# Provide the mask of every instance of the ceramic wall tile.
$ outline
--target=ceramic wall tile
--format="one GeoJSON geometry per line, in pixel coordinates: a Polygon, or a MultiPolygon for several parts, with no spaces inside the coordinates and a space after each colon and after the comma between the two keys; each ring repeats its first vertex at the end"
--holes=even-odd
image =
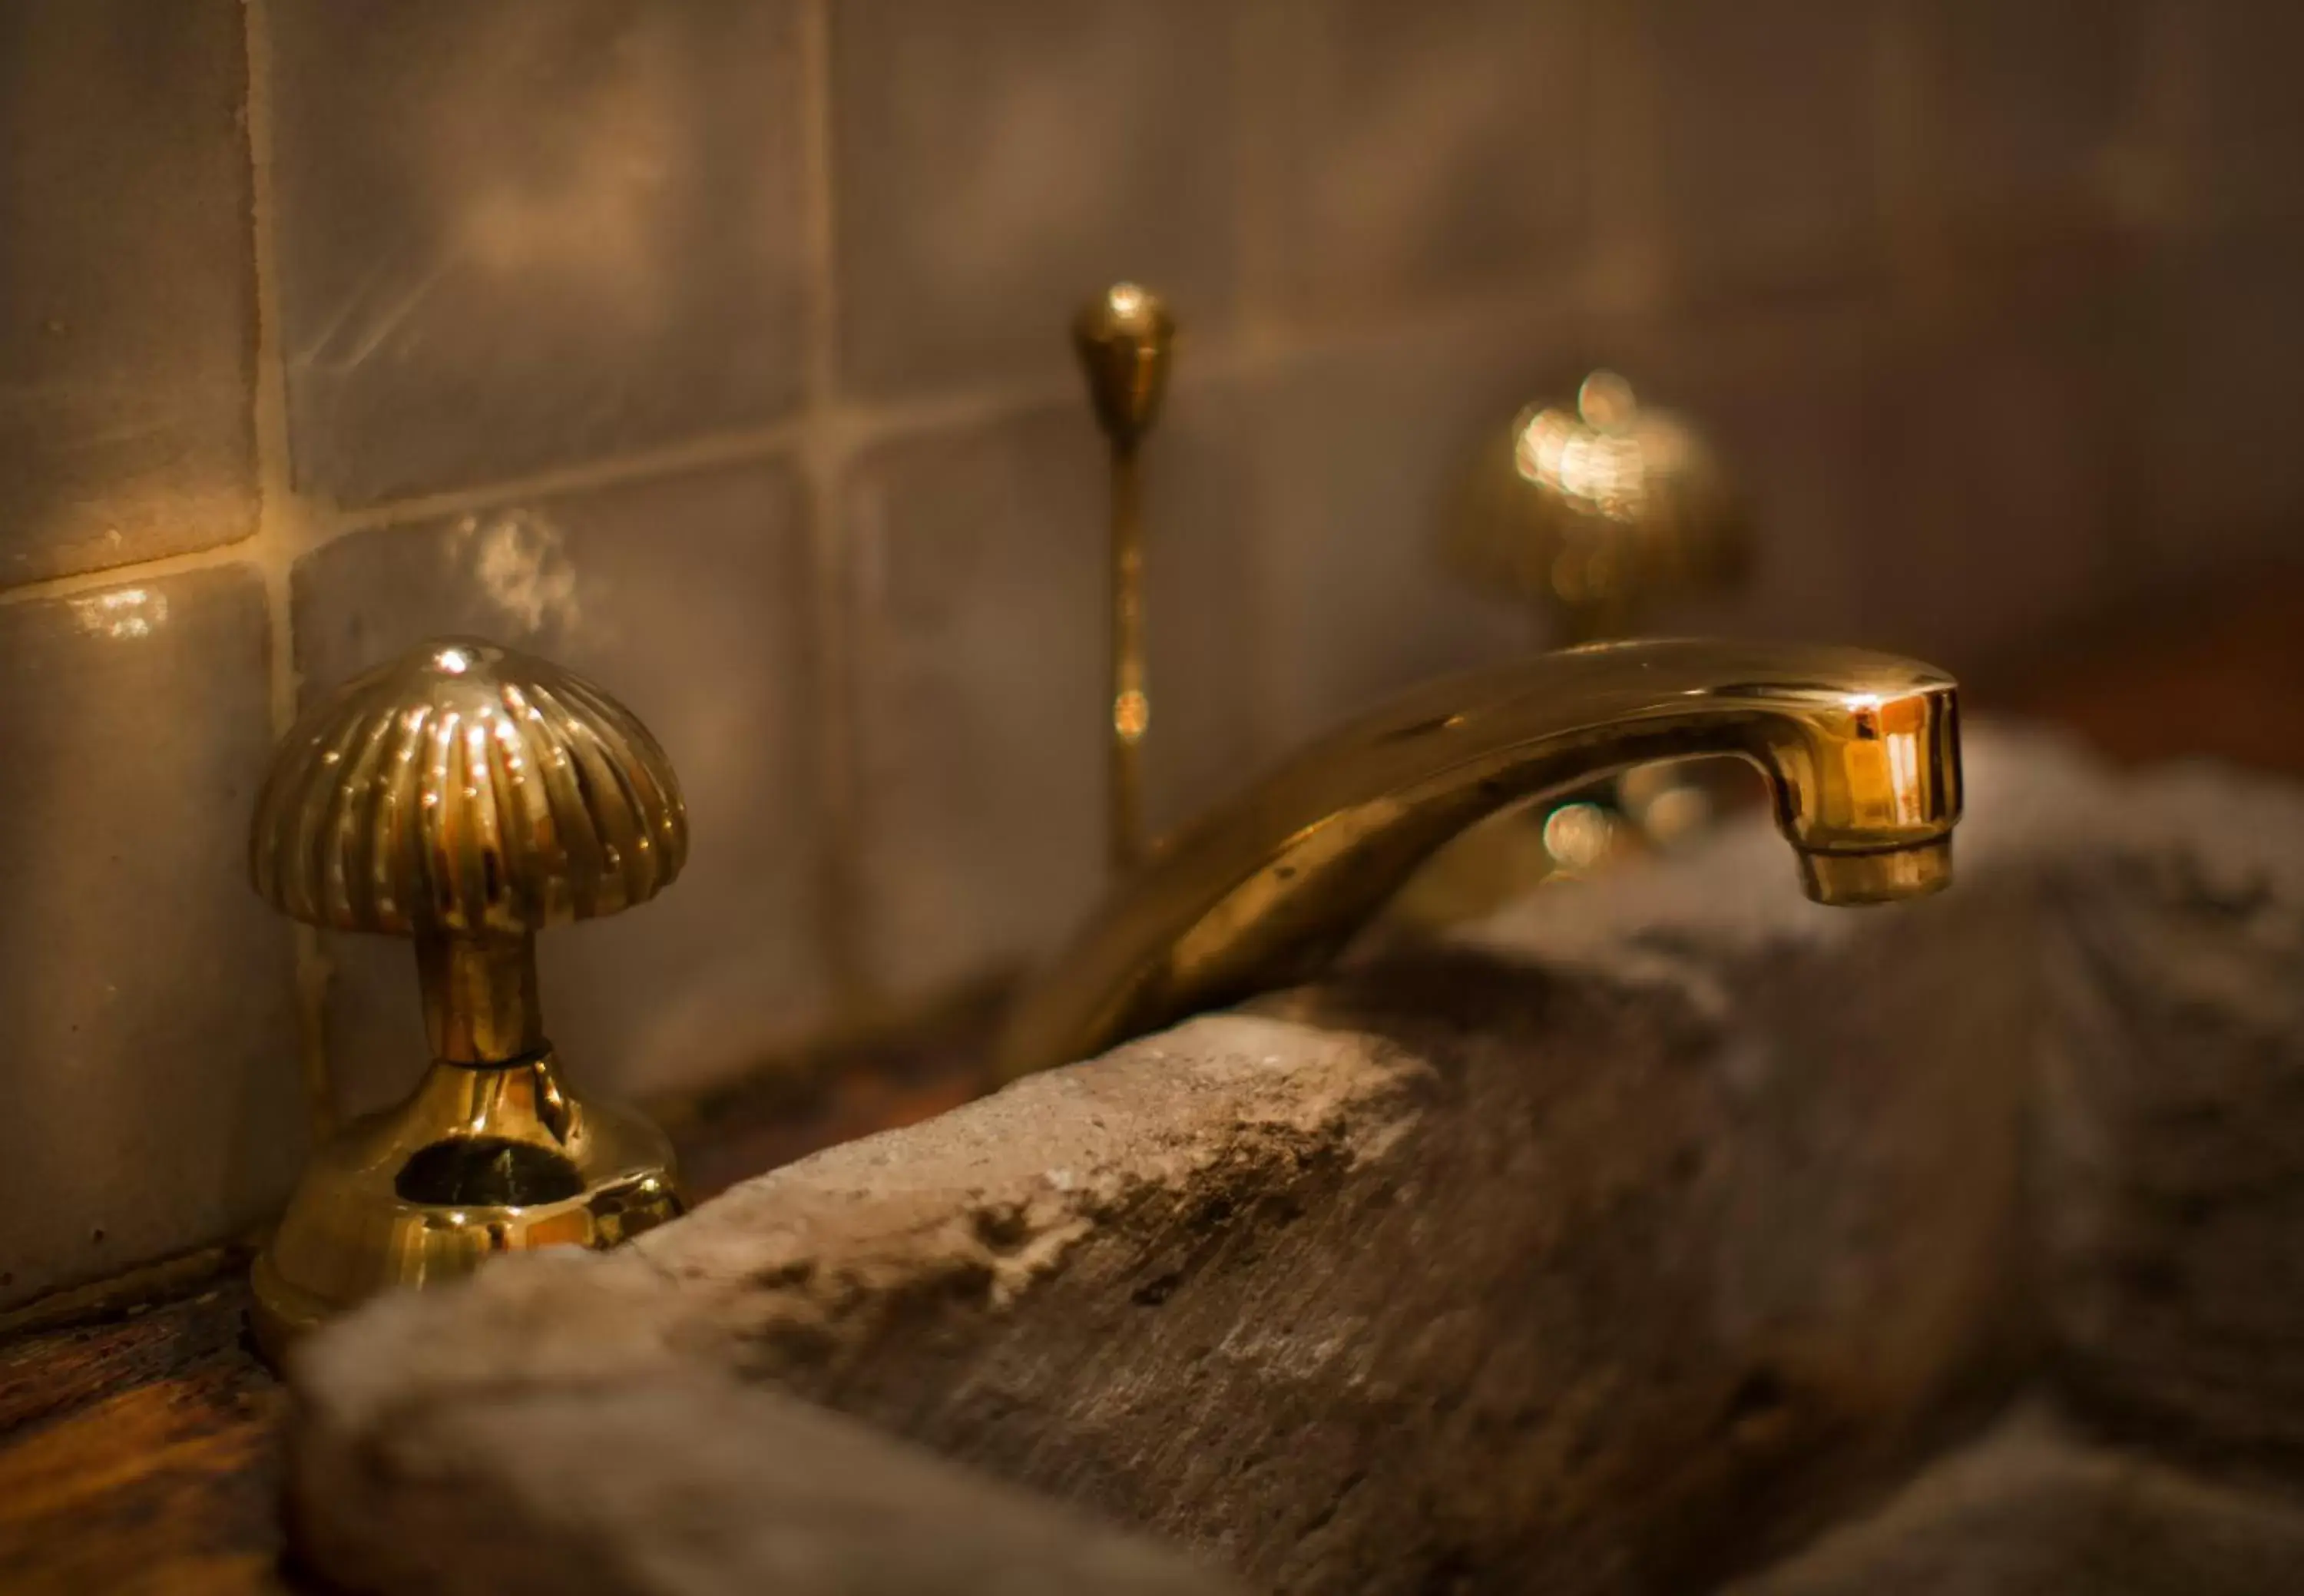
{"type": "Polygon", "coordinates": [[[234,0],[188,0],[158,7],[122,0],[58,5],[0,0],[0,586],[228,544],[254,531],[257,506],[251,438],[256,323],[250,157],[241,115],[244,88],[243,8],[234,0]]]}
{"type": "Polygon", "coordinates": [[[843,380],[871,395],[1035,374],[1061,375],[1070,359],[1065,328],[1075,304],[1114,280],[1135,278],[1162,290],[1195,327],[1213,331],[1229,317],[1235,278],[1231,6],[1215,0],[845,0],[832,9],[834,189],[840,240],[843,380]]]}
{"type": "Polygon", "coordinates": [[[243,566],[227,567],[0,606],[0,891],[11,906],[0,927],[0,1058],[10,1108],[0,1119],[0,1160],[10,1201],[0,1206],[0,1306],[234,1235],[258,1224],[284,1196],[306,1147],[290,932],[247,885],[245,827],[271,748],[266,612],[261,580],[243,566]]]}
{"type": "Polygon", "coordinates": [[[358,505],[479,483],[766,423],[789,412],[801,390],[804,255],[794,4],[665,0],[644,7],[593,0],[539,7],[467,6],[452,0],[405,0],[383,10],[285,0],[268,8],[280,311],[296,483],[315,495],[358,505]]]}

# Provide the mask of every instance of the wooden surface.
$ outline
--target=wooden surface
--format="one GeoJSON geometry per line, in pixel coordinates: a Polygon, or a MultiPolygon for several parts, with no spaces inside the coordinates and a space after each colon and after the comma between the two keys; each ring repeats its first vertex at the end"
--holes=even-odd
{"type": "MultiPolygon", "coordinates": [[[[220,1253],[153,1290],[143,1302],[46,1309],[0,1340],[0,1592],[74,1593],[99,1591],[249,1593],[310,1588],[283,1559],[277,1516],[279,1390],[245,1340],[245,1254],[220,1253]]],[[[2114,756],[2137,761],[2201,754],[2304,777],[2304,577],[2268,579],[2223,602],[2173,607],[2029,670],[1978,683],[1974,704],[2068,724],[2114,756]]],[[[838,1048],[665,1112],[695,1188],[704,1194],[822,1146],[932,1115],[971,1096],[982,1084],[973,1060],[992,1010],[990,994],[975,993],[907,1035],[838,1048]]]]}
{"type": "Polygon", "coordinates": [[[147,1309],[19,1337],[0,1356],[0,1589],[7,1591],[234,1592],[275,1589],[278,1388],[244,1343],[245,1283],[239,1259],[224,1258],[225,1271],[200,1288],[147,1309]]]}

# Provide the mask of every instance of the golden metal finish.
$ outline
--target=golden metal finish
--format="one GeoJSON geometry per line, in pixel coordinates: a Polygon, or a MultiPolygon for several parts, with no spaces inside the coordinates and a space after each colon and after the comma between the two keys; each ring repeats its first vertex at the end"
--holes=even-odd
{"type": "Polygon", "coordinates": [[[1779,828],[1795,850],[1808,896],[1838,905],[1896,901],[1946,886],[1961,786],[1955,683],[1916,661],[1856,650],[1705,641],[1653,641],[1589,646],[1427,683],[1322,741],[1165,846],[1159,859],[1117,894],[1056,966],[1021,1002],[1002,1044],[1000,1065],[1009,1076],[1084,1057],[1191,1013],[1310,976],[1337,953],[1428,854],[1483,817],[1520,800],[1564,792],[1634,764],[1705,754],[1741,755],[1767,777],[1779,828]]]}
{"type": "Polygon", "coordinates": [[[327,929],[410,935],[425,927],[469,935],[519,935],[617,912],[651,897],[676,876],[687,856],[686,819],[667,758],[640,721],[597,687],[549,663],[473,640],[431,642],[346,684],[304,717],[283,744],[257,804],[250,847],[255,888],[284,914],[327,929]]]}
{"type": "Polygon", "coordinates": [[[1451,562],[1477,582],[1512,592],[1550,608],[1567,642],[1591,641],[1626,634],[1639,604],[1672,592],[1722,583],[1740,575],[1749,556],[1749,531],[1742,503],[1707,443],[1676,415],[1640,405],[1629,382],[1609,371],[1595,371],[1581,384],[1575,406],[1529,407],[1476,461],[1462,514],[1453,528],[1446,550],[1451,562]]]}
{"type": "MultiPolygon", "coordinates": [[[[1741,501],[1710,447],[1681,417],[1640,404],[1629,381],[1602,369],[1585,378],[1574,405],[1529,406],[1497,433],[1474,463],[1461,515],[1448,529],[1444,555],[1474,582],[1532,602],[1546,615],[1546,635],[1574,644],[1632,635],[1646,607],[1676,593],[1729,583],[1745,573],[1751,539],[1741,501]]],[[[1627,775],[1588,792],[1503,811],[1448,845],[1390,904],[1387,920],[1429,929],[1476,917],[1553,878],[1589,873],[1618,859],[1664,845],[1697,812],[1709,808],[1718,768],[1700,761],[1627,775]],[[1661,806],[1614,789],[1638,781],[1670,783],[1661,806]]]]}
{"type": "Polygon", "coordinates": [[[1138,451],[1157,418],[1170,368],[1174,328],[1161,300],[1134,284],[1118,284],[1081,309],[1074,325],[1074,343],[1088,378],[1095,412],[1109,442],[1112,647],[1109,764],[1109,851],[1114,876],[1122,876],[1139,866],[1148,851],[1142,802],[1142,743],[1150,718],[1143,634],[1141,491],[1138,451]]]}
{"type": "Polygon", "coordinates": [[[597,687],[553,665],[473,639],[432,642],[346,685],[307,715],[284,743],[258,801],[250,833],[250,876],[258,893],[288,915],[328,929],[411,936],[433,1061],[411,1099],[347,1125],[316,1154],[253,1273],[257,1337],[275,1361],[295,1335],[382,1289],[462,1275],[491,1253],[554,1244],[607,1246],[682,1211],[669,1143],[638,1115],[572,1096],[540,1020],[534,938],[538,930],[641,904],[676,879],[688,851],[684,811],[668,759],[639,720],[597,687]]]}

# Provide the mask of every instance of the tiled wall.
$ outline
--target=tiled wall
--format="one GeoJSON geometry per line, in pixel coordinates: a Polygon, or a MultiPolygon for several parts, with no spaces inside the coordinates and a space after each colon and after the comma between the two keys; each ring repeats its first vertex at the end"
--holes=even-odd
{"type": "Polygon", "coordinates": [[[1428,548],[1476,432],[1604,359],[1710,425],[1758,498],[1766,538],[1755,585],[1684,622],[1910,647],[1961,667],[2020,649],[2102,601],[2294,543],[2304,486],[2295,429],[2304,203],[2304,8],[2279,0],[512,0],[0,1],[0,852],[1,1306],[244,1227],[275,1205],[301,1154],[311,1099],[370,1106],[405,1087],[422,1051],[404,947],[292,933],[242,883],[240,835],[269,745],[301,699],[432,632],[475,631],[546,651],[606,681],[656,727],[687,782],[696,838],[688,878],[644,912],[546,938],[547,1007],[584,1080],[641,1093],[724,1075],[827,1026],[1038,952],[1097,887],[1100,477],[1063,333],[1072,303],[1122,275],[1167,291],[1190,332],[1152,469],[1156,808],[1173,819],[1283,744],[1409,678],[1530,647],[1528,616],[1449,583],[1428,548]]]}

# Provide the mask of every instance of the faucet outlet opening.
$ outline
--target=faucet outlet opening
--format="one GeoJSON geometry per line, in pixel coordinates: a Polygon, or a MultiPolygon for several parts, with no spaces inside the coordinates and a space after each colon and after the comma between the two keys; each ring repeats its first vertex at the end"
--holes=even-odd
{"type": "Polygon", "coordinates": [[[1801,850],[1800,855],[1803,887],[1814,902],[1836,906],[1854,906],[1893,903],[1927,895],[1949,886],[1952,877],[1951,838],[1944,837],[1902,846],[1862,853],[1829,853],[1801,850]]]}

